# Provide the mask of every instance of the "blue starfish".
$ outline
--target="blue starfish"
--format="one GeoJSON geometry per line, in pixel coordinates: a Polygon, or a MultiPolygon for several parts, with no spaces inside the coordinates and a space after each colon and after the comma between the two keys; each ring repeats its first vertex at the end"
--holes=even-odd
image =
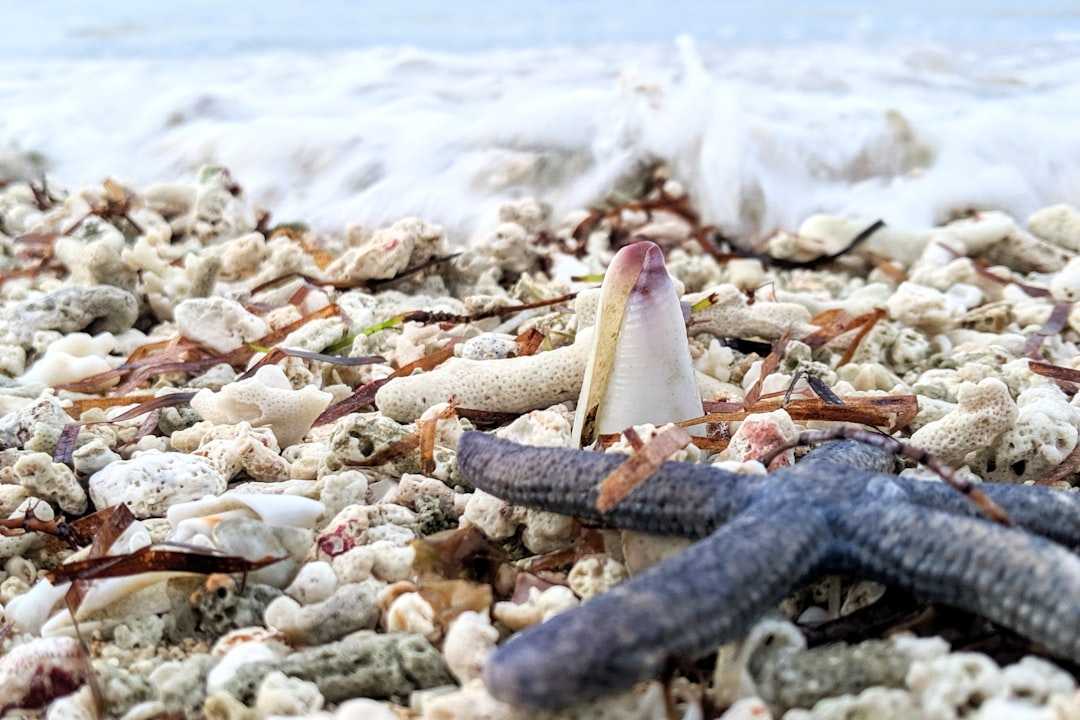
{"type": "Polygon", "coordinates": [[[602,521],[619,528],[674,535],[700,540],[682,553],[651,568],[574,609],[524,631],[496,649],[486,668],[485,681],[493,696],[524,708],[559,708],[594,699],[660,674],[671,657],[697,658],[738,637],[793,589],[824,572],[845,572],[906,589],[926,599],[977,613],[1042,645],[1056,656],[1080,663],[1080,549],[1080,495],[1039,487],[1012,485],[981,485],[984,492],[1010,515],[1014,528],[989,521],[968,499],[945,484],[892,476],[893,458],[884,450],[848,440],[820,446],[794,466],[763,476],[745,476],[701,465],[669,461],[605,515],[596,510],[597,485],[625,458],[575,450],[524,446],[472,431],[459,442],[458,461],[469,482],[514,504],[602,521]]]}

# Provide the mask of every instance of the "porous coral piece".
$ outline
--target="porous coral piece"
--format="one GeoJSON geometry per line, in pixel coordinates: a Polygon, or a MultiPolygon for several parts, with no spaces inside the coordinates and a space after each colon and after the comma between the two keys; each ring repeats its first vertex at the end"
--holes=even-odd
{"type": "Polygon", "coordinates": [[[932,232],[932,240],[956,249],[958,244],[967,255],[981,255],[992,263],[1006,266],[1018,272],[1054,272],[1060,270],[1074,254],[1069,251],[1034,236],[1020,228],[1011,217],[1001,211],[987,211],[973,217],[958,220],[932,232]]]}
{"type": "Polygon", "coordinates": [[[224,477],[231,479],[242,470],[255,481],[274,482],[290,478],[290,464],[281,456],[276,437],[269,427],[253,428],[247,421],[233,425],[224,424],[213,426],[202,438],[198,447],[192,454],[209,459],[224,477]]]}
{"type": "Polygon", "coordinates": [[[824,699],[815,704],[811,710],[793,710],[784,714],[783,720],[851,720],[855,718],[862,720],[924,720],[925,717],[915,703],[910,693],[903,689],[875,687],[864,690],[856,695],[849,694],[838,697],[824,699]]]}
{"type": "MultiPolygon", "coordinates": [[[[75,516],[82,515],[87,509],[87,496],[71,469],[63,464],[53,462],[51,456],[38,452],[30,452],[20,456],[11,467],[13,479],[30,493],[50,502],[56,503],[64,513],[75,516]]],[[[0,470],[0,478],[4,471],[0,470]]]]}
{"type": "Polygon", "coordinates": [[[912,444],[925,450],[946,464],[959,465],[969,453],[992,446],[1000,435],[1013,427],[1019,412],[1006,384],[995,378],[986,378],[976,383],[962,383],[957,392],[957,407],[940,419],[925,425],[913,434],[911,440],[912,444]]]}
{"type": "Polygon", "coordinates": [[[281,632],[291,645],[318,645],[336,640],[354,631],[373,628],[379,618],[378,596],[385,585],[373,580],[341,585],[325,600],[307,605],[302,605],[290,597],[283,596],[276,599],[267,606],[264,617],[267,626],[281,632]]]}
{"type": "Polygon", "coordinates": [[[890,319],[931,335],[939,334],[954,327],[961,317],[967,310],[966,306],[944,292],[910,282],[903,282],[889,299],[886,304],[890,319]]]}
{"type": "Polygon", "coordinates": [[[283,673],[275,671],[267,675],[259,686],[254,707],[257,717],[264,718],[286,716],[311,716],[322,708],[325,701],[317,685],[312,682],[288,677],[283,673]]]}
{"type": "Polygon", "coordinates": [[[766,340],[775,340],[791,327],[796,338],[805,336],[816,328],[810,324],[811,314],[803,305],[787,302],[772,302],[760,300],[751,304],[745,294],[735,285],[723,284],[704,292],[686,296],[684,300],[692,305],[711,295],[715,295],[715,302],[707,307],[692,314],[689,329],[692,334],[706,333],[721,338],[760,338],[766,340]]]}
{"type": "Polygon", "coordinates": [[[967,715],[983,706],[991,698],[1005,694],[1006,688],[1000,668],[988,657],[981,654],[964,652],[955,653],[925,661],[916,661],[911,665],[905,680],[926,720],[956,720],[967,715]]]}
{"type": "Polygon", "coordinates": [[[1017,397],[1015,418],[996,442],[983,447],[971,463],[978,474],[986,479],[999,482],[1022,482],[1038,480],[1063,462],[1076,445],[1080,426],[1080,409],[1070,404],[1060,389],[1051,385],[1040,385],[1023,390],[1017,397]]]}
{"type": "Polygon", "coordinates": [[[440,653],[422,636],[405,633],[356,635],[341,641],[293,653],[279,660],[244,665],[238,668],[236,677],[227,684],[226,690],[242,702],[251,702],[262,679],[271,672],[279,671],[291,677],[314,682],[328,702],[339,702],[356,697],[382,698],[407,695],[415,690],[449,684],[454,681],[440,653]]]}
{"type": "Polygon", "coordinates": [[[809,650],[785,644],[762,644],[749,659],[749,667],[759,693],[777,713],[796,707],[812,707],[822,699],[840,695],[858,693],[872,686],[902,687],[912,659],[889,641],[872,640],[853,645],[838,643],[809,650]]]}
{"type": "Polygon", "coordinates": [[[252,377],[227,385],[216,393],[208,389],[200,390],[192,399],[190,404],[203,418],[217,424],[236,424],[245,421],[256,427],[269,426],[282,448],[298,443],[310,429],[314,420],[331,403],[332,395],[310,385],[294,391],[283,371],[275,365],[263,365],[252,377]]]}
{"type": "Polygon", "coordinates": [[[114,462],[91,476],[88,482],[89,495],[97,508],[104,508],[124,502],[138,518],[163,517],[169,506],[175,503],[198,499],[208,494],[218,495],[224,491],[227,481],[206,459],[188,455],[151,450],[135,454],[131,459],[114,462]]]}
{"type": "Polygon", "coordinates": [[[592,554],[582,558],[575,563],[568,574],[567,579],[570,588],[582,599],[588,599],[625,580],[628,576],[625,566],[617,561],[604,555],[592,554]]]}
{"type": "Polygon", "coordinates": [[[138,316],[138,304],[135,297],[127,291],[107,285],[88,286],[71,286],[56,290],[41,297],[25,301],[10,310],[10,317],[18,318],[18,322],[9,325],[8,332],[17,343],[28,349],[32,346],[35,334],[44,330],[54,330],[66,334],[85,330],[90,333],[105,332],[119,333],[131,328],[138,316]]]}
{"type": "Polygon", "coordinates": [[[264,336],[268,331],[267,325],[260,317],[249,312],[237,301],[222,297],[192,298],[183,301],[176,306],[173,313],[177,328],[181,335],[217,352],[226,353],[264,336]]]}
{"type": "Polygon", "coordinates": [[[381,387],[376,395],[376,404],[382,413],[399,422],[411,422],[436,403],[456,403],[462,408],[519,414],[575,399],[580,390],[590,344],[583,340],[583,332],[572,345],[528,356],[486,361],[451,358],[432,371],[393,379],[381,387]]]}
{"type": "Polygon", "coordinates": [[[442,228],[422,221],[416,218],[407,218],[396,222],[388,228],[381,229],[370,235],[356,240],[355,244],[325,268],[325,277],[330,281],[354,284],[374,279],[389,279],[411,266],[416,265],[442,253],[444,249],[445,236],[442,228]]]}
{"type": "Polygon", "coordinates": [[[1039,209],[1027,219],[1027,225],[1030,232],[1036,236],[1053,244],[1074,252],[1080,252],[1080,210],[1073,206],[1066,204],[1057,204],[1039,209]]]}

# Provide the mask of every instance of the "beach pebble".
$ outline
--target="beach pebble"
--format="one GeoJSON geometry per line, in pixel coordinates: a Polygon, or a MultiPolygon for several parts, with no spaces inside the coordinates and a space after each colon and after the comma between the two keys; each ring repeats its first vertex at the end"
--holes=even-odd
{"type": "Polygon", "coordinates": [[[267,426],[273,431],[280,447],[284,448],[299,442],[309,431],[314,420],[332,402],[331,394],[320,390],[312,384],[295,391],[284,373],[278,366],[266,365],[259,368],[252,377],[229,384],[216,393],[208,389],[200,390],[192,399],[190,404],[204,419],[216,424],[235,424],[248,421],[254,427],[267,426]]]}
{"type": "Polygon", "coordinates": [[[221,297],[187,299],[177,305],[173,313],[177,328],[181,335],[217,352],[223,354],[263,337],[268,331],[267,324],[259,317],[249,312],[237,301],[221,297]]]}
{"type": "Polygon", "coordinates": [[[276,437],[270,427],[254,427],[246,421],[235,424],[224,424],[214,425],[201,437],[198,448],[192,451],[193,455],[205,458],[226,478],[230,480],[242,471],[253,480],[261,482],[274,482],[289,479],[291,475],[290,463],[281,456],[276,437]]]}
{"type": "Polygon", "coordinates": [[[363,582],[340,585],[329,597],[322,601],[304,605],[287,596],[278,597],[266,608],[265,621],[268,626],[283,633],[291,645],[317,645],[336,640],[356,630],[373,628],[379,618],[378,596],[384,585],[371,579],[363,582]]]}
{"type": "Polygon", "coordinates": [[[200,498],[207,494],[218,495],[226,489],[226,479],[205,459],[190,455],[149,450],[135,454],[131,459],[114,462],[90,476],[88,483],[89,495],[97,508],[104,508],[125,502],[137,518],[164,517],[170,505],[200,498]]]}
{"type": "MultiPolygon", "coordinates": [[[[718,455],[718,459],[739,461],[754,460],[773,449],[795,440],[799,433],[787,412],[781,408],[767,413],[754,413],[747,416],[740,424],[730,441],[726,450],[718,455]]],[[[787,466],[794,462],[793,450],[787,450],[776,458],[770,465],[770,469],[787,466]]]]}
{"type": "Polygon", "coordinates": [[[61,406],[59,400],[51,394],[45,394],[33,403],[0,418],[0,448],[15,448],[46,453],[52,455],[55,451],[60,435],[64,427],[73,420],[61,406]]]}
{"type": "Polygon", "coordinates": [[[288,676],[315,683],[327,702],[334,703],[358,697],[376,698],[403,697],[415,690],[449,684],[454,682],[442,656],[424,637],[407,633],[385,634],[358,633],[340,641],[294,652],[283,658],[273,661],[247,664],[238,668],[236,675],[226,686],[227,691],[242,702],[249,703],[255,699],[258,686],[269,673],[277,671],[288,676]]]}
{"type": "Polygon", "coordinates": [[[357,284],[374,279],[390,279],[407,268],[423,262],[444,252],[445,235],[441,227],[427,223],[415,218],[406,218],[357,241],[354,247],[348,249],[326,267],[324,274],[328,280],[341,283],[357,284]]]}
{"type": "Polygon", "coordinates": [[[254,706],[257,716],[264,718],[279,716],[305,716],[316,712],[322,708],[325,701],[317,685],[312,682],[289,677],[282,673],[275,671],[266,675],[259,687],[254,706]]]}
{"type": "Polygon", "coordinates": [[[1057,204],[1039,209],[1027,219],[1027,225],[1030,232],[1039,237],[1060,247],[1076,252],[1080,252],[1080,209],[1067,204],[1057,204]]]}
{"type": "Polygon", "coordinates": [[[301,569],[293,581],[285,590],[286,595],[303,605],[318,603],[330,597],[337,588],[338,583],[332,567],[328,562],[320,560],[308,561],[301,569]]]}
{"type": "Polygon", "coordinates": [[[1058,302],[1074,302],[1080,299],[1080,258],[1072,258],[1062,270],[1051,277],[1049,284],[1049,290],[1054,300],[1058,302]]]}
{"type": "Polygon", "coordinates": [[[72,454],[72,465],[75,471],[83,476],[91,475],[111,463],[121,459],[120,455],[113,451],[105,440],[99,437],[95,437],[75,449],[72,454]]]}
{"type": "Polygon", "coordinates": [[[16,709],[41,709],[56,698],[72,693],[86,681],[87,673],[86,661],[78,641],[73,638],[38,638],[10,650],[0,657],[0,716],[16,709]]]}
{"type": "Polygon", "coordinates": [[[354,698],[340,704],[333,716],[334,720],[400,720],[400,716],[394,710],[392,705],[368,698],[354,698]]]}
{"type": "Polygon", "coordinates": [[[53,330],[65,334],[86,331],[90,333],[120,333],[132,327],[138,317],[138,305],[135,297],[127,291],[107,285],[73,286],[56,290],[41,297],[25,301],[11,309],[12,315],[20,320],[9,327],[9,332],[18,344],[28,349],[32,344],[35,334],[43,330],[53,330]]]}

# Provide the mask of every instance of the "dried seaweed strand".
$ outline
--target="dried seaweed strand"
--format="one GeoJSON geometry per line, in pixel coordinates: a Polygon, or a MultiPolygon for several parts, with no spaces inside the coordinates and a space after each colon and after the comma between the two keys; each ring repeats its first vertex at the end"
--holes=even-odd
{"type": "Polygon", "coordinates": [[[600,482],[596,506],[601,513],[607,513],[659,468],[662,463],[675,452],[688,446],[692,440],[689,435],[682,427],[675,426],[666,428],[634,450],[632,454],[600,482]]]}
{"type": "Polygon", "coordinates": [[[805,431],[797,438],[767,452],[758,459],[766,466],[781,453],[800,446],[844,439],[856,440],[921,464],[937,474],[947,483],[968,498],[986,515],[992,520],[1004,526],[1013,526],[1013,522],[1007,513],[981,490],[978,486],[962,476],[953,468],[947,465],[920,448],[900,441],[887,435],[845,426],[839,426],[821,430],[805,431]]]}
{"type": "Polygon", "coordinates": [[[1040,352],[1046,338],[1060,333],[1066,326],[1069,315],[1073,304],[1069,302],[1059,302],[1054,305],[1046,322],[1033,334],[1026,339],[1022,354],[1023,356],[1032,360],[1039,360],[1041,356],[1040,352]]]}
{"type": "Polygon", "coordinates": [[[764,253],[739,253],[739,257],[752,258],[782,269],[815,269],[831,263],[849,253],[867,240],[886,225],[881,219],[875,221],[861,231],[845,246],[840,250],[834,253],[826,254],[804,261],[776,258],[764,253]]]}

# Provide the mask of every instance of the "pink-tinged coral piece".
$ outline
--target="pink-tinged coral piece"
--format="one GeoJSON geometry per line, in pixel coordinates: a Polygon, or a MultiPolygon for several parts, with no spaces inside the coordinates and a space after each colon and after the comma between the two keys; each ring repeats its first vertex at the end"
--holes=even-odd
{"type": "Polygon", "coordinates": [[[42,709],[54,700],[77,690],[87,680],[87,662],[76,639],[66,637],[38,638],[13,649],[0,659],[0,716],[14,709],[42,709]]]}

